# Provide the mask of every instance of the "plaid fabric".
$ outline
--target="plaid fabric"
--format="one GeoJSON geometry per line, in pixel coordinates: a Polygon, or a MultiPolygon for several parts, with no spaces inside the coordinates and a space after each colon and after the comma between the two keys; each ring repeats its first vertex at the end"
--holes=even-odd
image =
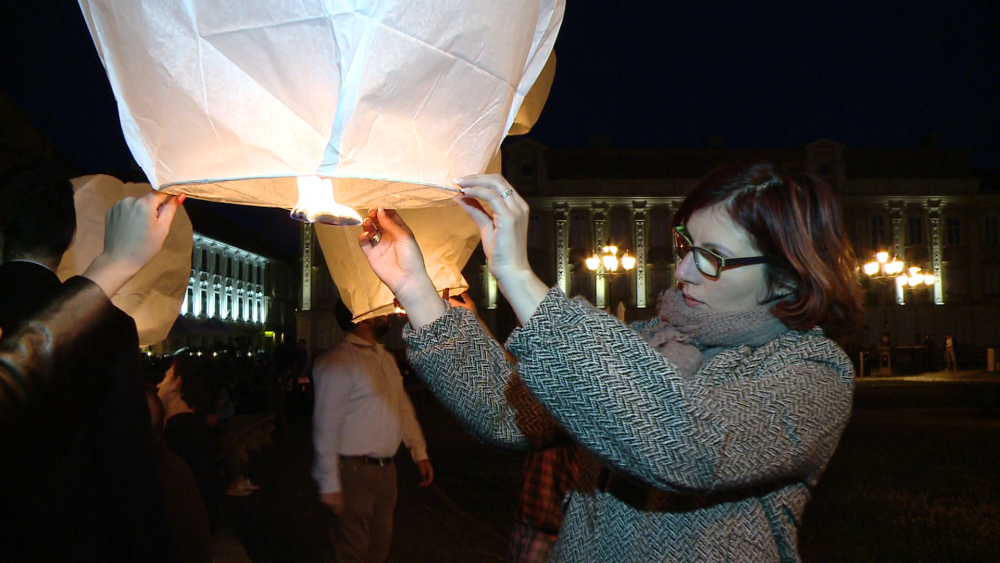
{"type": "Polygon", "coordinates": [[[524,465],[522,491],[515,514],[515,520],[536,528],[543,534],[557,535],[563,520],[562,504],[565,496],[575,485],[579,474],[576,447],[573,443],[529,452],[524,465]]]}
{"type": "Polygon", "coordinates": [[[510,546],[509,563],[549,563],[551,559],[552,549],[557,539],[558,535],[545,533],[530,525],[520,522],[515,522],[510,546]]]}

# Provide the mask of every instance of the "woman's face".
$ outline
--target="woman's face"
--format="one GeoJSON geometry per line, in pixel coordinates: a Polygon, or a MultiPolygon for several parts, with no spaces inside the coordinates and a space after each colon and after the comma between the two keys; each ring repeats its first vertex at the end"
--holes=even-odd
{"type": "MultiPolygon", "coordinates": [[[[689,252],[678,266],[675,275],[688,307],[705,307],[716,312],[737,312],[749,310],[759,305],[767,295],[764,264],[749,265],[723,270],[718,279],[712,280],[702,275],[694,264],[694,252],[689,252]]],[[[726,258],[734,258],[760,256],[760,252],[751,244],[748,234],[731,219],[728,213],[719,205],[695,211],[685,225],[694,245],[710,250],[726,258]]]]}

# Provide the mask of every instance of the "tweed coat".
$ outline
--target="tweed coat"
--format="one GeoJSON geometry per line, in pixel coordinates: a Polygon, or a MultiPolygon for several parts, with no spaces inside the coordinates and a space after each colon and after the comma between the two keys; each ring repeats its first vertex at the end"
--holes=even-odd
{"type": "Polygon", "coordinates": [[[516,375],[498,343],[488,336],[470,312],[454,307],[430,325],[404,332],[410,362],[432,390],[476,435],[504,447],[526,447],[560,425],[604,467],[582,461],[579,487],[567,497],[566,516],[553,559],[560,562],[754,561],[799,561],[796,542],[797,529],[811,491],[832,455],[850,415],[854,371],[846,354],[819,329],[786,332],[758,348],[736,347],[718,353],[689,378],[682,377],[671,362],[651,348],[637,333],[650,323],[639,323],[630,328],[581,299],[567,299],[559,289],[551,289],[529,321],[511,334],[506,346],[519,361],[516,375]]]}

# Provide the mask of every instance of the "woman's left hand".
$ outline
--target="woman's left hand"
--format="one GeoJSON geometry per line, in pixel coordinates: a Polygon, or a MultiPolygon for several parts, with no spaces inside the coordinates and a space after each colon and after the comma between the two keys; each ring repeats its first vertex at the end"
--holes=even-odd
{"type": "Polygon", "coordinates": [[[507,299],[522,324],[526,323],[548,292],[548,287],[532,272],[527,255],[527,237],[529,218],[529,206],[501,175],[494,174],[468,176],[455,181],[463,190],[463,195],[456,197],[458,203],[470,216],[479,228],[483,247],[492,274],[497,280],[501,291],[507,299]],[[488,202],[492,210],[491,216],[475,198],[488,202]]]}

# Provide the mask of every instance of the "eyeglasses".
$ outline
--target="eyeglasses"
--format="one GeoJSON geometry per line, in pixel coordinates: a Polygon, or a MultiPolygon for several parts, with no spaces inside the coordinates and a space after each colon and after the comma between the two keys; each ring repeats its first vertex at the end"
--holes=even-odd
{"type": "Polygon", "coordinates": [[[674,228],[674,247],[675,265],[677,268],[689,252],[694,251],[694,264],[700,273],[711,280],[717,280],[723,270],[769,262],[772,258],[765,256],[761,256],[737,258],[726,258],[710,250],[695,246],[684,225],[680,225],[674,228]]]}

